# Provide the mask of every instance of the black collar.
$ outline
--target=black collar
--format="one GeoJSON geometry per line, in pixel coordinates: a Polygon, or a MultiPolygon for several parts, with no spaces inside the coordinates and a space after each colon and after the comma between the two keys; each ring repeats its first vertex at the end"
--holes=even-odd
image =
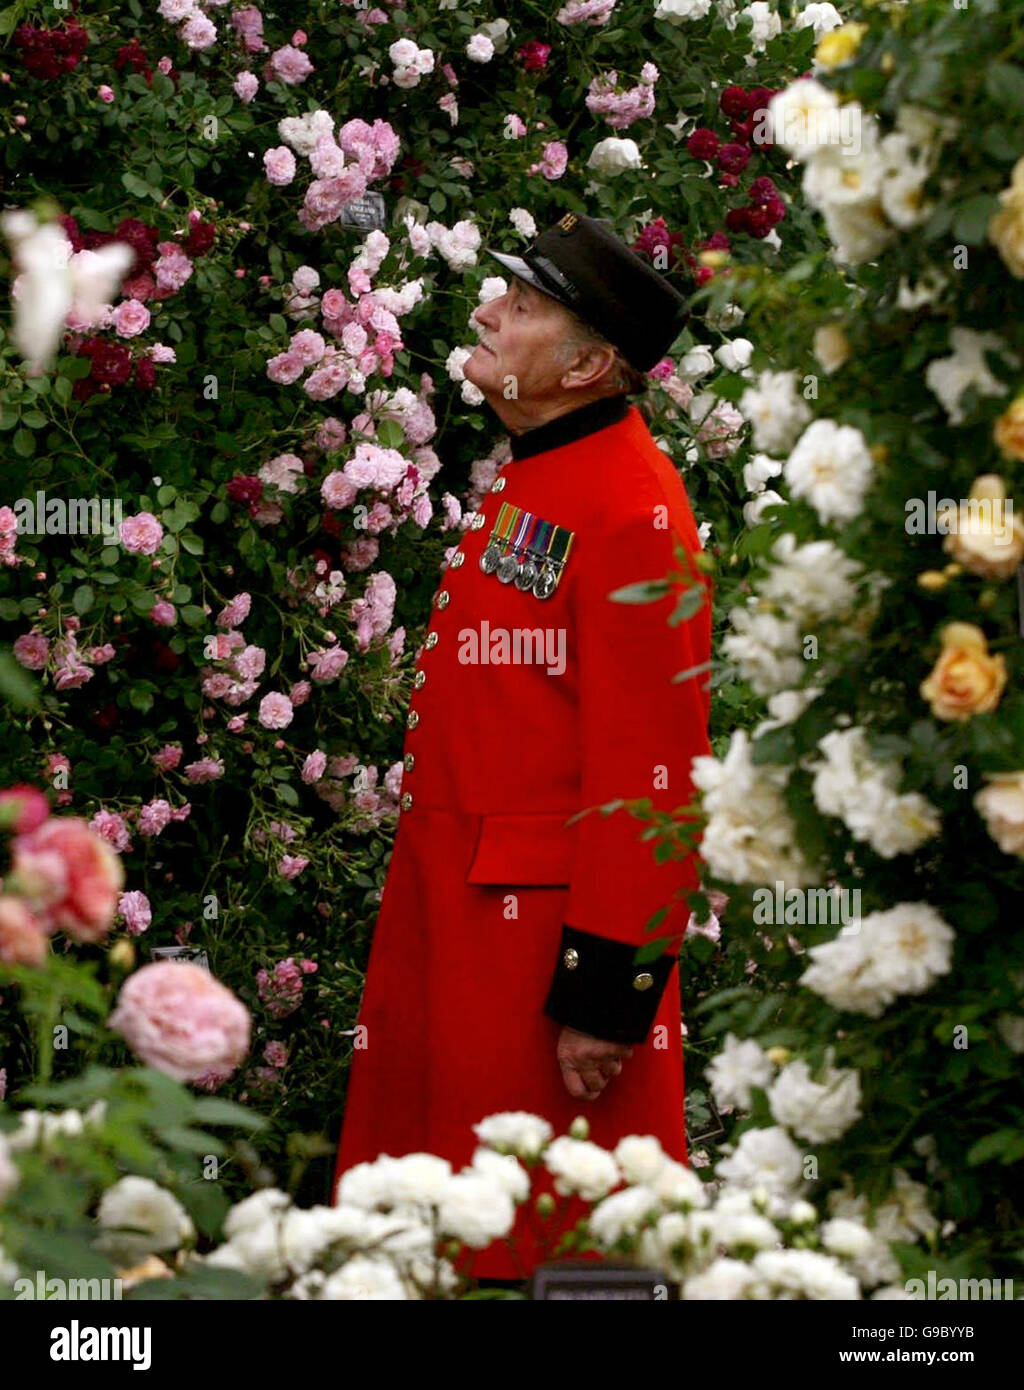
{"type": "Polygon", "coordinates": [[[511,457],[517,461],[570,443],[623,420],[627,415],[630,405],[627,395],[616,395],[596,400],[518,435],[510,435],[511,457]]]}

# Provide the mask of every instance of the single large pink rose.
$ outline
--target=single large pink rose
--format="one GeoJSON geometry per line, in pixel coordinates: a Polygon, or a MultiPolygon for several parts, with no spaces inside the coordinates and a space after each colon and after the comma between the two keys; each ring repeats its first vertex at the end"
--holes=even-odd
{"type": "Polygon", "coordinates": [[[124,882],[123,867],[117,853],[81,819],[72,817],[53,817],[28,834],[15,837],[11,843],[13,877],[33,903],[33,907],[51,927],[63,928],[77,941],[92,942],[102,939],[114,920],[119,894],[124,882]]]}
{"type": "Polygon", "coordinates": [[[0,961],[13,965],[24,965],[39,968],[47,956],[48,942],[44,928],[28,909],[23,900],[7,895],[0,895],[0,961]]]}
{"type": "Polygon", "coordinates": [[[121,990],[116,1007],[108,1021],[108,1027],[120,1033],[142,1062],[181,1081],[193,1081],[210,1070],[230,1074],[240,1065],[250,1047],[251,1021],[249,1012],[239,999],[203,967],[186,961],[160,961],[145,965],[128,978],[121,990]]]}

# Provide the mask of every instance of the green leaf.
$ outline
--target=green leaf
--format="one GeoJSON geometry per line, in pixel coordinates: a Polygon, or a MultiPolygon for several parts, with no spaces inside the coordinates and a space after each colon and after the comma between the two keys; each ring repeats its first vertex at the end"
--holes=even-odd
{"type": "Polygon", "coordinates": [[[75,589],[72,599],[73,606],[77,614],[84,615],[93,607],[95,600],[95,594],[93,588],[87,584],[82,584],[75,589]]]}
{"type": "Polygon", "coordinates": [[[979,194],[968,199],[956,209],[953,221],[953,233],[957,240],[968,245],[976,245],[984,243],[990,218],[999,206],[997,196],[990,194],[979,194]]]}
{"type": "Polygon", "coordinates": [[[277,798],[289,806],[296,807],[300,804],[299,796],[294,787],[287,783],[277,783],[276,788],[277,798]]]}
{"type": "Polygon", "coordinates": [[[608,596],[613,602],[628,604],[641,604],[656,601],[669,592],[669,586],[667,580],[650,580],[633,583],[612,591],[608,596]]]}
{"type": "Polygon", "coordinates": [[[15,454],[22,458],[31,457],[35,451],[35,437],[31,430],[24,428],[19,428],[14,434],[12,442],[15,454]]]}
{"type": "Polygon", "coordinates": [[[35,709],[38,704],[38,687],[36,683],[7,650],[0,651],[0,700],[16,708],[27,709],[35,709]]]}
{"type": "Polygon", "coordinates": [[[154,698],[151,690],[144,686],[134,685],[129,692],[129,701],[133,708],[142,713],[148,713],[152,707],[154,698]]]}
{"type": "Polygon", "coordinates": [[[193,1108],[193,1115],[197,1123],[208,1125],[226,1124],[255,1131],[266,1128],[269,1122],[264,1117],[240,1104],[220,1097],[196,1097],[193,1108]]]}
{"type": "Polygon", "coordinates": [[[988,94],[998,106],[1024,111],[1024,70],[1011,64],[997,62],[988,66],[985,75],[985,86],[988,94]]]}
{"type": "Polygon", "coordinates": [[[201,538],[192,533],[187,532],[180,536],[180,543],[183,549],[190,554],[197,556],[204,554],[204,544],[201,538]]]}
{"type": "Polygon", "coordinates": [[[380,422],[377,431],[377,436],[380,443],[384,448],[398,449],[404,438],[404,433],[399,423],[392,419],[385,419],[380,422]]]}

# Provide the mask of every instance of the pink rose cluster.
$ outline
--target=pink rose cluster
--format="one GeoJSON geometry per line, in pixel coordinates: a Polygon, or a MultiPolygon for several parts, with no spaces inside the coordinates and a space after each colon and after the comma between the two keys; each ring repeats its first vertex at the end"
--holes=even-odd
{"type": "Polygon", "coordinates": [[[272,1018],[281,1019],[295,1012],[301,1004],[305,976],[316,972],[318,968],[315,962],[305,959],[297,962],[293,957],[288,957],[275,965],[271,972],[262,967],[256,975],[259,998],[272,1018]]]}
{"type": "Polygon", "coordinates": [[[230,1075],[248,1055],[251,1036],[251,1016],[242,1002],[204,967],[188,961],[161,961],[147,964],[130,976],[123,986],[107,1026],[121,1034],[137,1057],[145,1064],[182,1082],[195,1081],[209,1072],[230,1075]]]}
{"type": "MultiPolygon", "coordinates": [[[[53,678],[56,688],[61,690],[78,688],[93,678],[95,665],[104,664],[115,656],[115,648],[109,643],[81,649],[78,644],[77,634],[81,621],[76,617],[68,617],[64,623],[64,635],[54,643],[52,651],[54,666],[53,678]]],[[[17,661],[27,669],[44,670],[51,656],[50,642],[36,627],[19,637],[14,643],[13,653],[17,661]]]]}
{"type": "Polygon", "coordinates": [[[41,967],[47,954],[49,935],[62,929],[73,939],[87,944],[101,940],[113,923],[124,878],[121,860],[107,842],[78,817],[51,817],[44,793],[31,787],[14,789],[18,811],[13,825],[25,827],[10,840],[11,869],[0,894],[0,960],[6,963],[41,967]]]}
{"type": "Polygon", "coordinates": [[[346,812],[346,828],[354,833],[365,833],[380,826],[386,819],[397,814],[403,771],[403,763],[397,762],[389,767],[382,778],[377,766],[364,766],[355,755],[329,757],[318,750],[306,760],[303,770],[303,780],[313,785],[318,795],[337,813],[346,812]],[[350,776],[351,786],[344,780],[350,776]]]}
{"type": "MultiPolygon", "coordinates": [[[[219,632],[206,637],[204,647],[205,655],[216,664],[201,667],[200,674],[202,692],[208,699],[221,700],[232,708],[241,705],[255,694],[266,664],[266,652],[262,647],[247,643],[241,631],[230,627],[226,632],[219,632]]],[[[249,600],[249,595],[242,595],[227,606],[220,616],[232,616],[232,612],[248,614],[248,609],[240,600],[249,600]]]]}
{"type": "Polygon", "coordinates": [[[386,531],[393,535],[408,517],[423,528],[427,525],[434,511],[427,487],[440,468],[440,460],[432,449],[423,445],[415,450],[412,462],[395,450],[364,441],[356,446],[352,456],[341,469],[332,470],[321,483],[321,497],[332,510],[346,509],[363,493],[368,491],[376,494],[361,522],[361,529],[372,537],[386,531]]]}
{"type": "Polygon", "coordinates": [[[614,70],[595,77],[590,84],[585,104],[592,113],[603,117],[613,129],[626,129],[637,120],[651,116],[655,108],[654,86],[659,76],[657,67],[648,61],[642,66],[640,84],[625,90],[618,85],[618,75],[614,70]]]}
{"type": "Polygon", "coordinates": [[[10,506],[1,506],[0,511],[0,564],[6,567],[14,567],[23,562],[25,557],[16,554],[18,524],[16,514],[10,506]]]}
{"type": "Polygon", "coordinates": [[[285,117],[277,125],[282,144],[264,152],[264,164],[268,181],[277,186],[286,186],[294,180],[298,171],[297,156],[308,161],[313,178],[306,190],[299,220],[307,231],[315,232],[338,220],[346,204],[362,197],[371,183],[389,175],[401,147],[398,137],[388,122],[376,118],[372,125],[358,118],[350,120],[334,131],[334,120],[327,111],[321,109],[299,117],[285,117]]]}
{"type": "Polygon", "coordinates": [[[555,14],[556,21],[567,26],[578,24],[588,24],[594,27],[600,27],[607,23],[614,10],[617,0],[570,0],[555,14]]]}

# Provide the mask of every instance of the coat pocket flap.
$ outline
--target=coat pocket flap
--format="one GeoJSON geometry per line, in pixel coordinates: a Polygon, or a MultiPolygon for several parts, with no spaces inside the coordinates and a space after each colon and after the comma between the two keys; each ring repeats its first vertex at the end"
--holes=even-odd
{"type": "Polygon", "coordinates": [[[577,825],[565,826],[572,811],[563,813],[490,814],[481,816],[480,831],[466,881],[471,884],[516,884],[534,886],[568,886],[576,839],[577,825]]]}

